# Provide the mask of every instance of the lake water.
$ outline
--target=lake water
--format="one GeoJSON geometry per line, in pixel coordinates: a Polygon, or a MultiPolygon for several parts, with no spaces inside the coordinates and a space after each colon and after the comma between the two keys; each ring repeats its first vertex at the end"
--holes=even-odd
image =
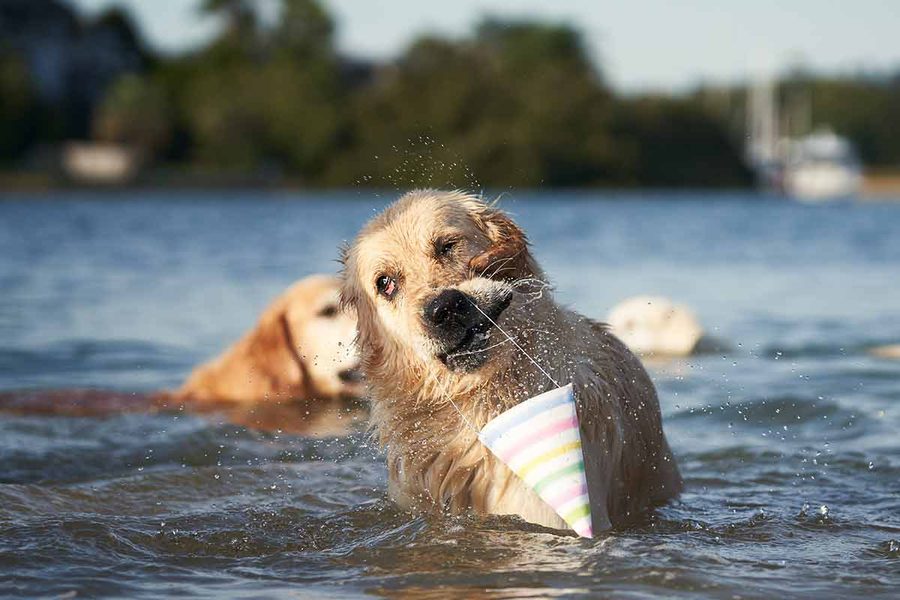
{"type": "MultiPolygon", "coordinates": [[[[615,302],[635,294],[664,294],[693,307],[711,334],[729,345],[728,351],[650,367],[659,389],[667,432],[686,480],[686,493],[639,526],[584,541],[531,527],[510,518],[434,520],[399,513],[386,499],[383,461],[364,435],[316,440],[228,425],[223,419],[164,413],[85,418],[0,415],[0,595],[76,597],[185,595],[213,598],[287,597],[526,598],[564,596],[761,598],[784,597],[897,597],[900,592],[900,363],[869,357],[868,346],[900,341],[900,203],[808,206],[741,193],[543,193],[512,193],[503,202],[530,234],[537,256],[556,285],[559,300],[600,319],[615,302]]],[[[219,351],[254,323],[261,308],[294,280],[311,272],[336,271],[336,247],[394,195],[354,191],[340,194],[132,192],[15,197],[6,194],[0,210],[0,391],[89,387],[142,393],[179,384],[193,365],[219,351]]]]}

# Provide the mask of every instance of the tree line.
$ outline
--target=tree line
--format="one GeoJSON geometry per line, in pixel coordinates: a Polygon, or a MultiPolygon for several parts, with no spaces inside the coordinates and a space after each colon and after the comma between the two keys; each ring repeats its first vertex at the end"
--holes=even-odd
{"type": "MultiPolygon", "coordinates": [[[[735,135],[733,106],[707,90],[683,97],[650,96],[626,97],[614,94],[589,56],[583,35],[571,25],[522,20],[487,19],[461,40],[422,35],[396,59],[385,64],[349,59],[336,51],[334,20],[316,0],[281,0],[280,18],[271,23],[260,19],[251,0],[205,0],[202,10],[219,16],[226,25],[208,46],[176,56],[157,56],[140,47],[141,67],[127,70],[106,85],[98,100],[66,127],[49,130],[38,123],[49,113],[30,84],[27,66],[12,50],[0,51],[0,160],[21,161],[35,146],[74,135],[137,147],[156,164],[197,172],[265,173],[278,180],[313,186],[588,186],[592,185],[731,186],[750,184],[751,176],[742,160],[741,135],[735,135]]],[[[852,122],[840,109],[857,90],[839,90],[824,96],[837,124],[859,137],[867,161],[895,160],[900,142],[887,139],[867,117],[852,122]]],[[[893,87],[884,101],[876,90],[868,104],[871,113],[896,111],[897,91],[893,87]]],[[[121,27],[129,26],[120,14],[114,21],[121,27]]]]}

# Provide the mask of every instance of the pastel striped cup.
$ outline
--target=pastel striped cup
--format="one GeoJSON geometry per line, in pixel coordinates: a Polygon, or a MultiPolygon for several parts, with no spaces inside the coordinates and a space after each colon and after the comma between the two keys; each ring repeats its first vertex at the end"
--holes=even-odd
{"type": "Polygon", "coordinates": [[[568,384],[525,401],[491,420],[480,430],[479,439],[486,446],[545,501],[581,537],[593,537],[591,515],[578,420],[572,384],[568,384]]]}

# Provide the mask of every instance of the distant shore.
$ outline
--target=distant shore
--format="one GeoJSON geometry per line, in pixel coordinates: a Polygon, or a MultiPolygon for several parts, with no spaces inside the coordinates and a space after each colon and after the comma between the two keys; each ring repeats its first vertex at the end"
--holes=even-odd
{"type": "MultiPolygon", "coordinates": [[[[236,190],[307,191],[378,190],[393,187],[389,186],[381,188],[370,183],[358,186],[340,187],[309,186],[299,179],[263,173],[253,173],[201,171],[161,168],[147,171],[130,180],[111,184],[90,184],[76,182],[52,172],[0,170],[0,198],[6,193],[37,193],[89,191],[103,193],[116,193],[124,191],[186,190],[236,190]]],[[[883,201],[900,202],[900,170],[874,170],[865,172],[858,199],[864,201],[883,201]]],[[[616,191],[631,192],[668,190],[679,191],[715,192],[724,189],[716,186],[683,188],[637,184],[633,186],[610,185],[580,186],[559,189],[616,191]]],[[[746,191],[751,188],[732,188],[746,191]]],[[[520,190],[531,190],[529,186],[520,190]]]]}
{"type": "Polygon", "coordinates": [[[860,196],[867,199],[879,200],[883,199],[888,200],[900,200],[900,171],[893,170],[891,171],[870,171],[865,174],[861,191],[860,196]]]}

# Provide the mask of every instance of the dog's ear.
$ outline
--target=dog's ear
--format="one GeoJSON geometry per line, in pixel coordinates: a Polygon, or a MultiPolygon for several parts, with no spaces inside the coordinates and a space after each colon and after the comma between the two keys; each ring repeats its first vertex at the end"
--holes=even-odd
{"type": "Polygon", "coordinates": [[[185,383],[172,396],[171,400],[210,403],[234,401],[249,402],[305,397],[307,389],[306,385],[307,377],[303,364],[293,343],[289,325],[283,311],[273,314],[266,314],[251,332],[217,358],[194,369],[185,383]]]}
{"type": "Polygon", "coordinates": [[[471,259],[469,265],[472,275],[499,280],[511,280],[526,277],[537,277],[541,272],[530,252],[526,235],[506,214],[494,208],[488,207],[479,215],[478,222],[491,241],[487,250],[471,259]]]}
{"type": "Polygon", "coordinates": [[[248,363],[254,377],[262,378],[267,382],[268,392],[277,395],[286,394],[294,395],[305,389],[306,374],[301,357],[294,341],[287,315],[283,311],[260,323],[249,341],[247,348],[248,363]]]}

